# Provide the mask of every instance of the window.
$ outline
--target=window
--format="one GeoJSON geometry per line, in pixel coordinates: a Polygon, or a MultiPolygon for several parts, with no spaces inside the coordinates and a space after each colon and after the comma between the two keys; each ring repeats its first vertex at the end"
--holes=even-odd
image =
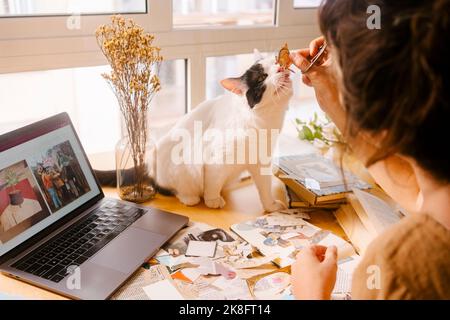
{"type": "MultiPolygon", "coordinates": [[[[151,127],[162,128],[186,112],[186,105],[193,109],[206,98],[217,96],[223,92],[219,82],[222,78],[238,74],[247,68],[253,60],[251,53],[254,47],[266,52],[276,52],[286,42],[293,48],[306,47],[310,40],[320,35],[317,23],[317,9],[307,8],[294,8],[292,0],[67,0],[0,0],[0,134],[53,114],[64,111],[69,112],[89,154],[106,150],[111,152],[119,135],[117,100],[99,74],[107,69],[106,62],[97,45],[93,31],[100,25],[110,22],[109,13],[124,13],[156,37],[155,44],[161,47],[165,60],[161,70],[162,90],[152,102],[151,127]]],[[[312,95],[304,88],[300,87],[297,97],[303,101],[312,95]]]]}
{"type": "Polygon", "coordinates": [[[294,9],[295,8],[314,8],[319,6],[322,1],[323,0],[293,0],[294,9]]]}
{"type": "Polygon", "coordinates": [[[14,16],[27,16],[50,15],[66,15],[75,13],[84,14],[100,14],[123,13],[146,13],[146,0],[97,0],[93,1],[79,0],[60,0],[56,1],[52,0],[0,0],[0,17],[5,16],[9,17],[14,16]]]}
{"type": "MultiPolygon", "coordinates": [[[[37,120],[65,111],[69,113],[87,153],[98,153],[112,150],[120,137],[120,125],[119,108],[114,95],[101,74],[108,71],[109,66],[98,66],[96,67],[88,67],[8,74],[0,75],[0,104],[2,112],[8,116],[0,118],[0,134],[4,133],[37,120]]],[[[175,60],[173,61],[165,61],[161,66],[160,75],[163,87],[153,100],[150,107],[150,124],[151,128],[173,122],[177,118],[183,115],[186,110],[186,89],[185,60],[175,60]]]]}
{"type": "Polygon", "coordinates": [[[264,25],[273,25],[275,17],[275,1],[273,0],[179,0],[173,0],[173,22],[175,27],[194,27],[217,26],[241,26],[264,25]]]}
{"type": "Polygon", "coordinates": [[[237,77],[243,74],[254,62],[254,54],[242,54],[238,55],[227,56],[217,57],[207,57],[206,68],[207,72],[206,79],[206,97],[210,99],[224,93],[224,90],[220,83],[220,80],[230,77],[237,77]]]}

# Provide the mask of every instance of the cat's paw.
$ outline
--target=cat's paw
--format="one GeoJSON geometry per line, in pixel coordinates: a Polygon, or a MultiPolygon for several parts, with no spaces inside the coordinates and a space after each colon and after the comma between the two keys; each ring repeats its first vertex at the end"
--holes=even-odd
{"type": "Polygon", "coordinates": [[[177,197],[181,203],[182,202],[184,205],[189,206],[194,206],[198,204],[201,200],[199,196],[189,196],[177,195],[177,197]]]}
{"type": "Polygon", "coordinates": [[[264,206],[265,211],[270,213],[271,212],[275,212],[281,210],[283,210],[287,208],[285,204],[282,202],[278,200],[275,200],[274,202],[269,205],[264,206]]]}
{"type": "Polygon", "coordinates": [[[224,207],[226,203],[222,196],[217,197],[219,198],[211,199],[205,199],[205,204],[207,207],[215,209],[222,208],[224,207]]]}

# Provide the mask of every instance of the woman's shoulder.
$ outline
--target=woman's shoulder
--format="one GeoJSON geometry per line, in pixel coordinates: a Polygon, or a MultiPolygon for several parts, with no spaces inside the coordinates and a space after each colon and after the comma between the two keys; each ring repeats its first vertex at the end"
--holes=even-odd
{"type": "Polygon", "coordinates": [[[443,297],[450,298],[450,231],[445,228],[428,215],[412,215],[405,218],[397,224],[388,229],[374,240],[368,248],[359,267],[356,271],[358,278],[362,276],[367,278],[368,270],[378,269],[383,288],[371,292],[372,297],[401,299],[402,298],[439,298],[443,297]]]}
{"type": "Polygon", "coordinates": [[[368,249],[368,252],[373,251],[379,252],[383,258],[397,260],[405,255],[409,257],[412,251],[418,254],[424,253],[428,255],[432,252],[438,251],[444,249],[450,250],[450,230],[448,230],[427,214],[413,214],[404,218],[398,223],[385,230],[384,232],[374,239],[368,249]]]}

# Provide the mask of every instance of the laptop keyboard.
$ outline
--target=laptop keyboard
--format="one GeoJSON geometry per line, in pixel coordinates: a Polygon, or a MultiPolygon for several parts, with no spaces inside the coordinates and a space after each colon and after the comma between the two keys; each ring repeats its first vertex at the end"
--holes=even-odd
{"type": "Polygon", "coordinates": [[[101,249],[119,234],[144,214],[146,210],[119,203],[112,200],[107,200],[103,205],[81,219],[12,265],[16,269],[27,272],[40,277],[57,283],[63,279],[68,273],[68,266],[79,266],[101,249]]]}

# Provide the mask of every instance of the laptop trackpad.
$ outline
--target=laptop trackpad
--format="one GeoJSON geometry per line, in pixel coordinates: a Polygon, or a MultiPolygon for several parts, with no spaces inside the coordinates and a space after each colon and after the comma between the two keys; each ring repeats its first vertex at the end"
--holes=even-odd
{"type": "Polygon", "coordinates": [[[167,239],[162,235],[141,229],[132,227],[129,227],[95,255],[90,261],[101,266],[123,272],[128,274],[137,270],[142,263],[152,254],[163,245],[167,239]]]}

